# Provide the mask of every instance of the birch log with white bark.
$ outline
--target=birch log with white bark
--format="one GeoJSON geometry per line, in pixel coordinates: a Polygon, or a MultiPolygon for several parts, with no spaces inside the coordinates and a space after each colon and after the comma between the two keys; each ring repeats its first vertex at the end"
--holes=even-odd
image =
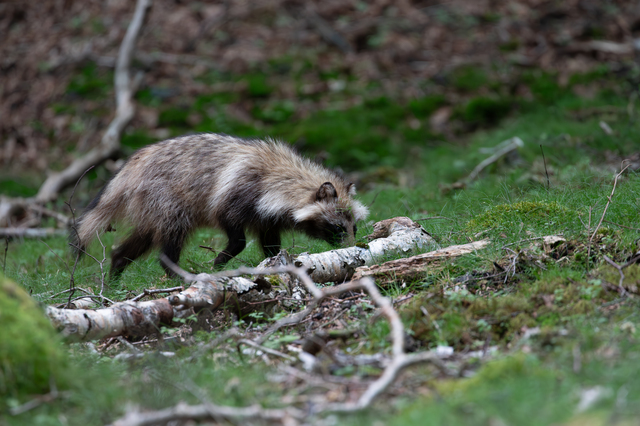
{"type": "Polygon", "coordinates": [[[315,283],[342,282],[351,278],[358,267],[375,264],[391,256],[405,255],[420,250],[433,249],[438,248],[437,243],[420,225],[405,217],[397,217],[379,222],[374,225],[374,232],[368,237],[373,241],[363,246],[356,246],[319,253],[303,253],[291,259],[285,256],[277,256],[273,258],[266,259],[258,265],[258,268],[265,267],[272,267],[291,263],[298,267],[303,267],[308,271],[311,278],[315,283]]]}
{"type": "Polygon", "coordinates": [[[138,337],[157,333],[162,325],[171,325],[174,318],[187,316],[202,308],[214,309],[224,306],[228,302],[230,306],[235,306],[237,294],[246,291],[248,287],[254,287],[254,283],[242,277],[231,278],[227,277],[218,277],[214,280],[209,281],[210,276],[206,274],[202,281],[196,276],[188,274],[189,278],[197,280],[187,289],[169,297],[150,301],[138,302],[127,301],[115,304],[109,307],[95,310],[87,309],[61,309],[51,306],[47,307],[45,313],[49,318],[53,326],[69,341],[86,341],[118,336],[122,335],[138,337]]]}

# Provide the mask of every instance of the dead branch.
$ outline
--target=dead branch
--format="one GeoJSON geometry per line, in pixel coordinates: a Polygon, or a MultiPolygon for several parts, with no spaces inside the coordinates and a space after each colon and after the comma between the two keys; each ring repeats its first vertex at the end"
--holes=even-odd
{"type": "Polygon", "coordinates": [[[477,178],[480,173],[488,166],[511,152],[516,150],[524,146],[524,142],[518,137],[514,137],[499,144],[499,149],[495,153],[478,164],[474,169],[464,180],[460,182],[466,185],[470,183],[477,178]]]}
{"type": "Polygon", "coordinates": [[[67,235],[66,230],[57,229],[51,228],[31,228],[15,227],[13,228],[0,228],[0,238],[45,238],[55,236],[63,236],[67,235]]]}
{"type": "Polygon", "coordinates": [[[605,206],[604,210],[599,221],[588,242],[587,267],[589,269],[588,265],[590,260],[591,248],[593,240],[599,229],[604,219],[613,196],[616,188],[618,179],[622,174],[630,165],[629,163],[628,165],[622,168],[620,172],[615,175],[612,189],[611,193],[607,198],[607,202],[605,206]]]}
{"type": "Polygon", "coordinates": [[[148,295],[162,293],[169,293],[177,291],[182,291],[184,290],[184,286],[178,286],[174,287],[161,289],[144,289],[144,292],[130,300],[134,302],[139,300],[148,295]]]}
{"type": "Polygon", "coordinates": [[[55,211],[46,208],[40,205],[36,204],[28,204],[26,207],[31,210],[37,214],[44,216],[50,217],[55,219],[61,227],[67,227],[72,223],[71,218],[65,215],[55,211]]]}
{"type": "Polygon", "coordinates": [[[138,0],[134,14],[121,45],[116,65],[114,80],[116,96],[116,114],[103,136],[100,145],[82,157],[77,159],[63,171],[51,174],[41,187],[35,198],[36,202],[42,203],[54,200],[62,189],[76,182],[87,168],[101,163],[117,154],[120,147],[120,136],[123,130],[133,117],[135,109],[132,100],[139,79],[132,79],[130,73],[130,65],[135,43],[140,33],[147,10],[150,6],[152,0],[138,0]]]}
{"type": "Polygon", "coordinates": [[[627,294],[627,292],[623,285],[625,277],[625,275],[623,271],[623,268],[607,256],[603,254],[603,258],[618,271],[620,277],[618,285],[618,290],[620,294],[621,297],[625,297],[627,294]]]}
{"type": "Polygon", "coordinates": [[[265,347],[257,343],[247,339],[242,339],[237,342],[239,347],[242,344],[250,346],[255,349],[271,355],[276,356],[292,362],[296,360],[294,358],[279,351],[265,347]]]}
{"type": "Polygon", "coordinates": [[[620,43],[604,40],[591,40],[591,41],[580,43],[572,43],[566,50],[569,52],[600,52],[621,55],[627,55],[634,52],[634,43],[620,43]]]}
{"type": "Polygon", "coordinates": [[[491,242],[486,239],[467,244],[453,246],[418,255],[412,257],[399,259],[391,261],[378,265],[358,267],[352,279],[357,280],[367,276],[371,276],[382,279],[391,277],[391,279],[395,280],[408,278],[425,271],[435,262],[442,259],[452,258],[471,253],[484,248],[491,242]]]}
{"type": "Polygon", "coordinates": [[[284,409],[265,409],[258,405],[246,407],[235,407],[221,406],[210,403],[191,406],[184,403],[180,403],[173,407],[153,412],[148,412],[130,411],[123,417],[115,421],[111,426],[139,426],[165,424],[181,420],[211,420],[216,421],[225,420],[229,421],[233,420],[237,421],[244,420],[257,419],[265,421],[278,421],[285,423],[294,419],[301,419],[305,416],[301,411],[292,407],[284,409]]]}
{"type": "Polygon", "coordinates": [[[71,395],[71,391],[58,391],[57,387],[52,379],[50,382],[50,387],[51,389],[49,393],[43,395],[37,396],[31,400],[21,405],[14,407],[10,408],[9,412],[12,416],[16,416],[22,414],[38,407],[43,404],[52,402],[58,398],[66,398],[71,395]]]}

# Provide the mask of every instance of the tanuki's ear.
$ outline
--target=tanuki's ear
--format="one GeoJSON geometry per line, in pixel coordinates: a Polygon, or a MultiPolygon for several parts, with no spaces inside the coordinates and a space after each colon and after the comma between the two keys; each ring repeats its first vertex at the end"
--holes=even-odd
{"type": "Polygon", "coordinates": [[[356,187],[354,183],[349,183],[347,186],[347,191],[350,196],[352,196],[356,195],[356,187]]]}
{"type": "Polygon", "coordinates": [[[337,198],[337,192],[335,186],[330,182],[324,182],[320,187],[316,193],[316,201],[324,201],[329,202],[333,199],[337,198]]]}

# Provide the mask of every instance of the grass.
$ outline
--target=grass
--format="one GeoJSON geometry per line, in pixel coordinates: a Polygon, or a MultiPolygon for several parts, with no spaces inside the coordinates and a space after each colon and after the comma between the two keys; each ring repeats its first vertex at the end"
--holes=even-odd
{"type": "MultiPolygon", "coordinates": [[[[446,143],[425,124],[431,114],[448,102],[438,94],[404,103],[376,95],[353,107],[332,108],[299,118],[285,100],[274,100],[278,88],[263,75],[244,75],[248,94],[259,108],[252,114],[253,123],[240,123],[224,113],[226,104],[236,102],[232,94],[202,95],[189,111],[171,105],[163,108],[159,119],[175,133],[187,130],[190,113],[200,114],[197,131],[223,131],[249,136],[274,133],[295,141],[309,153],[325,151],[328,164],[359,172],[361,198],[371,205],[371,221],[402,215],[418,220],[442,246],[488,237],[493,241],[489,249],[441,264],[409,282],[394,282],[382,290],[395,299],[412,292],[413,298],[399,308],[414,349],[423,350],[446,344],[458,351],[498,348],[492,362],[470,360],[462,373],[473,377],[443,380],[431,366],[414,366],[398,386],[400,396],[386,397],[366,414],[339,418],[340,424],[582,424],[628,423],[639,415],[640,388],[637,384],[640,318],[637,297],[619,298],[617,271],[603,262],[603,254],[621,264],[638,251],[639,174],[628,169],[621,177],[599,232],[589,241],[605,208],[620,159],[638,149],[640,128],[626,113],[625,83],[599,72],[573,78],[568,86],[560,87],[555,76],[531,70],[522,78],[532,91],[531,99],[518,98],[495,85],[488,74],[463,69],[449,80],[468,97],[453,114],[451,128],[474,132],[446,143]],[[518,135],[526,144],[516,155],[500,159],[463,188],[455,189],[452,184],[461,180],[501,142],[518,135]],[[594,99],[581,99],[572,93],[570,84],[585,84],[607,77],[594,99]],[[577,410],[583,391],[599,387],[601,398],[583,412],[577,410]],[[562,235],[565,241],[551,248],[537,244],[544,235],[562,235]],[[599,128],[603,119],[617,132],[611,137],[599,128]],[[481,98],[470,93],[481,86],[485,92],[481,98]],[[411,117],[422,121],[421,127],[411,126],[411,117]],[[526,330],[538,331],[524,340],[526,330]]],[[[164,330],[167,338],[157,349],[177,351],[176,358],[166,359],[151,352],[140,361],[114,361],[112,351],[97,355],[82,345],[71,345],[66,397],[16,417],[0,414],[0,421],[9,424],[96,424],[112,422],[130,402],[152,410],[181,402],[198,403],[203,395],[218,404],[280,406],[282,398],[299,398],[299,389],[275,378],[274,368],[236,352],[212,350],[186,363],[201,342],[212,340],[235,320],[227,319],[214,332],[187,333],[188,327],[164,330]]],[[[50,303],[50,296],[69,287],[71,258],[64,237],[44,241],[10,241],[3,272],[27,290],[36,301],[50,303]]],[[[374,319],[371,307],[359,302],[347,308],[351,315],[344,325],[359,331],[360,338],[336,340],[336,346],[353,354],[389,351],[388,324],[374,319]]],[[[175,284],[164,276],[154,254],[131,265],[118,283],[106,286],[104,295],[121,301],[151,286],[160,288],[175,284]]],[[[215,254],[199,245],[221,250],[226,240],[218,231],[201,230],[192,238],[181,259],[182,268],[198,272],[209,271],[215,254]]],[[[102,275],[96,262],[85,257],[74,273],[75,284],[100,292],[102,275]]],[[[325,244],[292,234],[285,237],[282,245],[293,253],[328,250],[325,244]]],[[[98,96],[95,71],[87,68],[70,87],[79,96],[98,96]]],[[[302,326],[275,334],[267,344],[285,352],[290,341],[307,334],[302,326]]],[[[254,241],[228,268],[259,263],[261,255],[254,241]]],[[[85,198],[109,176],[98,170],[76,196],[85,198]]],[[[243,328],[264,327],[274,320],[256,315],[236,320],[243,328]]],[[[150,135],[131,133],[125,144],[132,149],[154,140],[150,135]]],[[[139,95],[141,103],[158,106],[163,92],[148,90],[139,95]]],[[[638,267],[625,269],[627,290],[640,285],[638,267]]],[[[332,374],[368,377],[378,372],[365,369],[345,369],[332,374]]],[[[124,230],[102,236],[107,255],[124,230]]],[[[21,182],[6,187],[10,194],[30,193],[21,182]]],[[[16,406],[30,397],[12,395],[4,405],[16,406]]],[[[98,243],[90,251],[99,260],[104,257],[98,243]]],[[[370,226],[360,226],[360,237],[370,232],[370,226]]]]}

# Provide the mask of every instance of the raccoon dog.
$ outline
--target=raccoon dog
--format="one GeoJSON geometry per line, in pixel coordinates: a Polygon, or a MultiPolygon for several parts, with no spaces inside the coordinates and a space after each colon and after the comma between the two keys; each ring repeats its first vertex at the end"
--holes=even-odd
{"type": "MultiPolygon", "coordinates": [[[[241,252],[246,244],[245,230],[257,235],[265,256],[277,255],[281,244],[280,233],[287,230],[299,230],[312,237],[324,240],[335,246],[348,240],[353,243],[356,231],[356,222],[366,218],[368,212],[366,207],[351,197],[355,194],[355,186],[333,172],[300,156],[287,144],[271,140],[247,140],[219,134],[201,134],[176,138],[150,145],[137,151],[101,191],[78,220],[72,246],[81,253],[97,234],[107,229],[113,222],[125,222],[133,227],[133,231],[112,253],[110,277],[115,279],[133,261],[155,246],[176,264],[187,238],[196,228],[211,227],[223,230],[228,235],[228,246],[215,258],[214,265],[222,265],[241,252]]],[[[167,273],[173,274],[166,264],[162,264],[167,273]]]]}

